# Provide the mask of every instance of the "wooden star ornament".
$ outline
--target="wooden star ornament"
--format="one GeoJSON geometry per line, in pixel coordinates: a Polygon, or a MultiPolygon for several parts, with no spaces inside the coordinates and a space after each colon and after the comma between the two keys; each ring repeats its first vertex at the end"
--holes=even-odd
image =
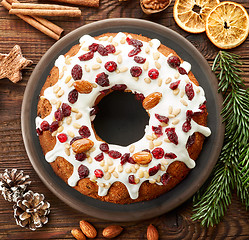
{"type": "Polygon", "coordinates": [[[32,64],[33,63],[32,61],[25,58],[22,55],[21,49],[19,45],[15,45],[9,53],[10,54],[1,54],[0,52],[0,79],[5,78],[7,78],[14,83],[15,83],[21,80],[22,79],[22,75],[21,70],[25,68],[27,66],[32,64]]]}

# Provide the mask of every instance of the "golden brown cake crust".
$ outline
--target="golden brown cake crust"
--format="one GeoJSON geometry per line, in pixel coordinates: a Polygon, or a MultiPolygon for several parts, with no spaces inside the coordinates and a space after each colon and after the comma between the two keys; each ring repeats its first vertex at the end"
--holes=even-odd
{"type": "MultiPolygon", "coordinates": [[[[142,184],[139,191],[139,197],[136,199],[131,199],[125,185],[120,182],[115,182],[110,188],[106,196],[98,196],[98,185],[87,178],[81,179],[74,188],[83,194],[103,201],[124,204],[154,199],[173,188],[186,177],[190,170],[183,162],[175,161],[168,167],[167,172],[170,176],[168,183],[165,187],[164,185],[151,184],[147,181],[142,184]]],[[[62,157],[58,157],[54,162],[50,163],[55,173],[66,182],[73,172],[73,166],[62,157]]],[[[199,133],[195,133],[195,139],[194,144],[187,149],[191,159],[196,160],[202,148],[205,137],[199,133]]],[[[40,143],[43,150],[44,154],[52,150],[55,145],[56,141],[48,130],[39,136],[40,143]]],[[[39,95],[43,96],[45,89],[55,84],[58,80],[59,76],[59,72],[57,67],[53,67],[39,95]]],[[[41,98],[38,103],[37,115],[43,118],[50,114],[51,106],[48,101],[41,98]]],[[[193,117],[193,120],[197,122],[198,124],[206,126],[207,120],[207,112],[206,109],[203,113],[193,117]]],[[[173,50],[161,44],[158,50],[167,57],[171,53],[174,55],[178,56],[173,50]]],[[[79,45],[74,45],[65,55],[73,56],[76,55],[80,47],[79,45]]],[[[139,35],[129,33],[133,38],[147,42],[152,39],[139,35]]],[[[199,85],[192,72],[189,72],[188,76],[193,83],[199,85]]],[[[104,36],[115,36],[117,33],[107,33],[95,38],[97,39],[104,36]]],[[[101,101],[98,98],[96,102],[101,101]]]]}

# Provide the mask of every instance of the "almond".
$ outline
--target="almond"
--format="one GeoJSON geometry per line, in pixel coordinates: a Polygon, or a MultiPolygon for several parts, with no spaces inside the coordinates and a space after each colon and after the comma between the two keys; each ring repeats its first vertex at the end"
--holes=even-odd
{"type": "Polygon", "coordinates": [[[79,153],[86,152],[92,148],[94,144],[94,142],[87,138],[83,138],[83,139],[76,140],[72,145],[72,149],[75,153],[79,153]]]}
{"type": "Polygon", "coordinates": [[[147,240],[158,240],[159,238],[159,234],[156,228],[151,224],[150,224],[147,229],[147,240]]]}
{"type": "Polygon", "coordinates": [[[83,80],[78,80],[74,82],[73,85],[78,92],[83,94],[87,94],[91,92],[93,88],[91,83],[87,81],[83,80]]]}
{"type": "Polygon", "coordinates": [[[88,222],[83,220],[81,221],[80,222],[80,227],[83,233],[89,238],[95,238],[97,236],[97,232],[96,229],[88,222]]]}
{"type": "Polygon", "coordinates": [[[86,240],[86,238],[82,231],[79,229],[73,229],[72,228],[71,233],[75,239],[80,240],[86,240]]]}
{"type": "Polygon", "coordinates": [[[143,165],[150,163],[152,159],[152,155],[148,152],[144,151],[139,151],[141,152],[138,152],[132,155],[132,158],[136,163],[141,164],[145,164],[143,165]]]}
{"type": "Polygon", "coordinates": [[[103,230],[103,232],[102,233],[105,238],[113,238],[119,235],[123,230],[123,228],[117,225],[111,225],[107,227],[103,230]]]}
{"type": "Polygon", "coordinates": [[[154,107],[158,104],[162,97],[162,94],[159,92],[155,92],[150,94],[143,100],[143,105],[144,109],[148,110],[154,107]]]}

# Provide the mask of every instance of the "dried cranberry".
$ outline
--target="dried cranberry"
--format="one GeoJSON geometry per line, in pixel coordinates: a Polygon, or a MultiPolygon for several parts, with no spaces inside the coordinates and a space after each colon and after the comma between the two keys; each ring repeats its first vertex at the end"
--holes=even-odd
{"type": "Polygon", "coordinates": [[[127,162],[128,162],[128,161],[130,157],[130,153],[126,153],[122,155],[120,164],[123,165],[127,162]]]}
{"type": "Polygon", "coordinates": [[[69,92],[68,97],[68,101],[72,104],[74,104],[78,99],[78,91],[75,89],[73,89],[73,90],[69,92]]]}
{"type": "Polygon", "coordinates": [[[130,184],[136,184],[135,181],[135,176],[133,175],[129,175],[128,180],[130,184]]]}
{"type": "Polygon", "coordinates": [[[143,101],[145,98],[143,94],[141,93],[137,93],[136,91],[135,96],[136,100],[143,101]]]}
{"type": "Polygon", "coordinates": [[[85,178],[89,175],[89,170],[86,166],[82,164],[82,165],[79,166],[78,171],[78,172],[80,179],[85,178]]]}
{"type": "Polygon", "coordinates": [[[187,76],[187,73],[185,69],[181,67],[178,67],[178,70],[181,75],[185,75],[186,74],[187,76]]]}
{"type": "Polygon", "coordinates": [[[39,136],[43,134],[43,132],[39,127],[38,129],[37,127],[36,132],[39,136]]]}
{"type": "Polygon", "coordinates": [[[176,56],[170,56],[167,61],[170,67],[175,68],[179,67],[181,63],[179,58],[176,56]]]}
{"type": "Polygon", "coordinates": [[[132,38],[127,37],[126,40],[129,45],[132,45],[130,43],[131,39],[132,38]]]}
{"type": "Polygon", "coordinates": [[[164,157],[166,159],[175,159],[177,157],[174,153],[170,152],[171,153],[166,153],[164,157]]]}
{"type": "Polygon", "coordinates": [[[134,56],[134,61],[139,64],[141,64],[145,63],[146,59],[146,58],[141,57],[137,56],[134,56]]]}
{"type": "Polygon", "coordinates": [[[103,72],[101,73],[99,73],[96,77],[95,82],[99,85],[103,87],[109,86],[109,82],[108,75],[103,72]]]}
{"type": "Polygon", "coordinates": [[[86,154],[82,152],[83,153],[78,153],[75,155],[75,159],[79,161],[82,161],[86,159],[87,157],[87,155],[86,154]]]}
{"type": "Polygon", "coordinates": [[[64,115],[64,117],[70,116],[71,114],[71,108],[68,104],[64,103],[63,103],[61,107],[63,115],[64,115]]]}
{"type": "Polygon", "coordinates": [[[114,90],[123,91],[128,87],[124,84],[117,84],[115,85],[110,89],[114,90]]]}
{"type": "Polygon", "coordinates": [[[132,57],[136,55],[141,52],[141,48],[135,48],[131,50],[128,54],[129,57],[132,57]]]}
{"type": "Polygon", "coordinates": [[[127,37],[126,40],[128,44],[133,46],[137,48],[141,48],[143,45],[144,44],[140,41],[139,40],[127,37]]]}
{"type": "Polygon", "coordinates": [[[96,52],[98,48],[99,44],[95,43],[92,44],[88,47],[90,51],[96,52]]]}
{"type": "Polygon", "coordinates": [[[163,127],[159,125],[158,127],[152,126],[152,129],[157,137],[159,137],[163,135],[162,128],[163,127]]]}
{"type": "Polygon", "coordinates": [[[88,52],[78,57],[80,61],[87,61],[93,58],[94,54],[94,53],[95,52],[91,51],[89,52],[88,52]]]}
{"type": "Polygon", "coordinates": [[[94,106],[90,112],[90,116],[96,115],[99,109],[97,106],[94,106]]]}
{"type": "Polygon", "coordinates": [[[165,131],[169,140],[176,145],[178,144],[178,137],[175,131],[175,128],[166,128],[165,131]]]}
{"type": "Polygon", "coordinates": [[[206,101],[201,105],[200,104],[199,108],[203,113],[206,108],[206,101]]]}
{"type": "Polygon", "coordinates": [[[127,161],[128,162],[131,164],[136,164],[136,163],[132,157],[129,157],[127,161]]]}
{"type": "Polygon", "coordinates": [[[113,61],[107,61],[109,62],[105,63],[104,68],[105,66],[106,70],[110,71],[108,72],[112,72],[115,71],[117,68],[117,64],[113,61]]]}
{"type": "Polygon", "coordinates": [[[101,161],[104,159],[104,155],[105,154],[101,153],[94,157],[95,160],[100,162],[101,161]]]}
{"type": "Polygon", "coordinates": [[[157,69],[150,69],[148,73],[148,76],[153,80],[157,79],[159,75],[159,73],[157,69]]]}
{"type": "Polygon", "coordinates": [[[82,77],[83,73],[82,71],[82,67],[79,65],[77,64],[72,68],[71,73],[71,74],[74,80],[80,80],[82,77]]]}
{"type": "Polygon", "coordinates": [[[191,122],[187,121],[185,121],[182,126],[183,133],[184,132],[189,132],[187,131],[191,130],[191,122]]]}
{"type": "Polygon", "coordinates": [[[133,78],[134,77],[139,77],[142,73],[142,69],[141,68],[137,66],[133,66],[130,70],[130,72],[133,78]]]}
{"type": "Polygon", "coordinates": [[[116,51],[116,49],[114,45],[110,44],[111,45],[108,45],[105,47],[108,53],[115,53],[116,51]]]}
{"type": "Polygon", "coordinates": [[[195,112],[194,111],[193,116],[199,116],[205,111],[202,110],[202,111],[195,112]]]}
{"type": "Polygon", "coordinates": [[[193,113],[193,116],[200,116],[203,112],[203,110],[196,112],[193,113]]]}
{"type": "Polygon", "coordinates": [[[40,125],[40,127],[42,131],[46,131],[49,130],[49,123],[47,121],[43,121],[40,125]]]}
{"type": "Polygon", "coordinates": [[[119,152],[114,150],[112,150],[108,152],[108,155],[112,158],[117,159],[121,157],[123,155],[119,152]]]}
{"type": "Polygon", "coordinates": [[[194,144],[195,140],[195,133],[190,136],[189,137],[186,144],[186,148],[190,147],[194,144]]]}
{"type": "Polygon", "coordinates": [[[186,119],[187,121],[191,121],[191,117],[192,118],[194,114],[192,110],[187,110],[186,115],[186,119]]]}
{"type": "Polygon", "coordinates": [[[81,127],[78,132],[79,132],[79,133],[83,138],[87,138],[92,135],[91,134],[91,133],[88,127],[84,125],[82,126],[81,127]]]}
{"type": "Polygon", "coordinates": [[[149,176],[152,176],[156,174],[159,170],[161,166],[161,164],[158,164],[158,165],[151,168],[150,168],[148,172],[149,172],[149,176]]]}
{"type": "Polygon", "coordinates": [[[106,153],[109,151],[109,147],[107,143],[102,143],[102,145],[101,143],[99,147],[100,149],[100,150],[106,153]]]}
{"type": "Polygon", "coordinates": [[[157,114],[155,114],[155,117],[161,122],[165,122],[163,123],[168,124],[169,120],[169,118],[168,117],[157,114]]]}
{"type": "Polygon", "coordinates": [[[171,177],[167,172],[165,173],[161,176],[161,182],[163,185],[167,185],[167,184],[171,178],[171,177]]]}
{"type": "Polygon", "coordinates": [[[173,90],[177,89],[180,83],[180,80],[177,81],[170,84],[169,88],[173,90]]]}
{"type": "Polygon", "coordinates": [[[103,171],[99,169],[96,169],[94,172],[95,176],[98,178],[102,178],[104,175],[103,171]]]}
{"type": "Polygon", "coordinates": [[[57,137],[60,142],[63,143],[67,141],[67,135],[63,133],[62,133],[57,136],[57,137]]]}
{"type": "Polygon", "coordinates": [[[61,121],[62,120],[64,116],[62,111],[60,108],[58,109],[54,112],[54,116],[57,121],[61,121]]]}
{"type": "Polygon", "coordinates": [[[190,83],[186,84],[185,89],[186,94],[189,100],[192,100],[195,94],[194,95],[193,85],[189,82],[190,83]]]}
{"type": "Polygon", "coordinates": [[[107,89],[100,91],[101,94],[106,95],[110,92],[110,89],[107,89]]]}
{"type": "Polygon", "coordinates": [[[202,114],[202,112],[203,114],[206,108],[206,100],[204,103],[199,106],[199,109],[202,111],[195,112],[194,111],[193,116],[198,116],[202,114]]]}
{"type": "Polygon", "coordinates": [[[50,128],[49,127],[50,132],[52,132],[56,131],[59,127],[59,122],[57,121],[55,121],[51,123],[50,128]]]}
{"type": "Polygon", "coordinates": [[[74,144],[72,143],[78,140],[84,138],[80,136],[77,136],[75,137],[70,141],[70,145],[74,144]]]}
{"type": "Polygon", "coordinates": [[[99,44],[97,50],[100,55],[104,56],[108,56],[108,51],[107,50],[103,45],[99,44]]]}
{"type": "Polygon", "coordinates": [[[164,150],[162,148],[158,147],[159,148],[155,148],[152,152],[153,157],[157,159],[161,159],[164,155],[164,150]]]}

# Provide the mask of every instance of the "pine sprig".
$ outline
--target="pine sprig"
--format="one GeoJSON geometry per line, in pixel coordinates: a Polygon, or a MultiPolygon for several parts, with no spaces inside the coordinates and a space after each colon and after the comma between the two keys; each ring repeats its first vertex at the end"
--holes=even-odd
{"type": "Polygon", "coordinates": [[[237,194],[248,209],[249,205],[249,134],[249,91],[242,89],[245,86],[243,80],[240,75],[242,71],[239,68],[242,64],[238,55],[232,54],[221,50],[217,55],[214,61],[212,70],[215,71],[219,80],[219,92],[222,92],[224,99],[222,112],[223,120],[226,125],[225,128],[225,135],[223,147],[217,163],[210,177],[194,197],[194,214],[192,218],[194,220],[201,220],[202,225],[207,226],[218,224],[225,213],[228,206],[231,202],[232,191],[236,188],[237,190],[237,194]]]}
{"type": "Polygon", "coordinates": [[[240,198],[243,204],[244,203],[246,207],[247,210],[249,207],[249,143],[241,153],[239,158],[238,171],[240,173],[237,177],[237,194],[240,198]]]}

